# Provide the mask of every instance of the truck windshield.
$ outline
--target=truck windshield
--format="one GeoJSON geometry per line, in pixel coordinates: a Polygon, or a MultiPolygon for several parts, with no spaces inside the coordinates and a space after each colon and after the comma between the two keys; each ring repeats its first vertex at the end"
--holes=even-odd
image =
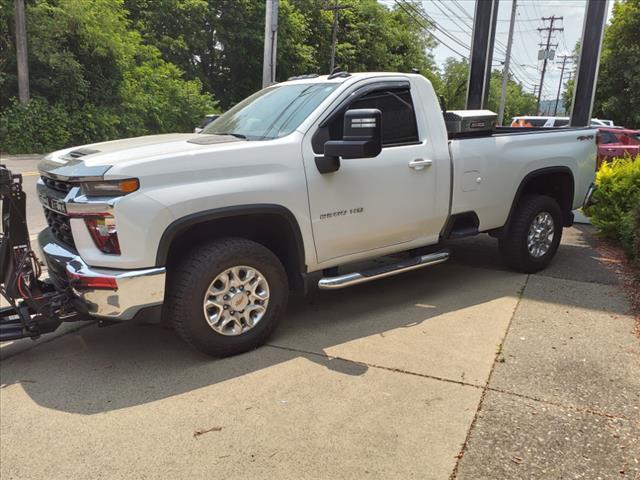
{"type": "Polygon", "coordinates": [[[205,128],[203,134],[232,135],[251,140],[260,140],[280,138],[294,131],[303,121],[338,85],[327,83],[316,83],[312,84],[300,84],[276,86],[264,89],[243,100],[205,128]]]}

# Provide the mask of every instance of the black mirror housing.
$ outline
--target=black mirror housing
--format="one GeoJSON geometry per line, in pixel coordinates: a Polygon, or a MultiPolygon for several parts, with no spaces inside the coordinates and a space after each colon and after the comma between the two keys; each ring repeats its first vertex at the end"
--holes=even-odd
{"type": "Polygon", "coordinates": [[[343,140],[332,140],[325,142],[324,149],[324,153],[325,157],[348,159],[376,157],[380,153],[382,146],[382,115],[380,110],[376,109],[352,109],[345,112],[344,117],[343,140]]]}

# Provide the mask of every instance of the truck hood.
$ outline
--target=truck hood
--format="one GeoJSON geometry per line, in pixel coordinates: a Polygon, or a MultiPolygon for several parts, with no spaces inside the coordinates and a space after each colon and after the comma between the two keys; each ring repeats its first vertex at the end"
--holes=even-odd
{"type": "Polygon", "coordinates": [[[150,158],[178,153],[185,153],[206,148],[210,150],[216,146],[233,142],[243,142],[244,140],[233,136],[225,135],[193,134],[195,133],[183,134],[171,134],[153,135],[91,144],[80,147],[74,147],[54,152],[46,156],[38,166],[39,171],[50,176],[72,181],[73,178],[100,177],[112,166],[143,158],[150,158]]]}

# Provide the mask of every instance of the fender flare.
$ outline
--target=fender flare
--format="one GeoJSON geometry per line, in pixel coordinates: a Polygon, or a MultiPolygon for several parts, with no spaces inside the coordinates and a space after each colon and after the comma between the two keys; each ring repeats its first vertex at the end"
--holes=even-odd
{"type": "MultiPolygon", "coordinates": [[[[575,194],[575,181],[573,173],[569,167],[563,166],[556,166],[552,167],[547,167],[531,171],[523,178],[518,187],[514,196],[510,210],[503,228],[506,232],[516,208],[523,194],[524,189],[529,182],[535,178],[544,175],[552,173],[557,173],[568,174],[571,180],[571,189],[570,196],[572,205],[575,194]]],[[[567,215],[567,212],[563,211],[563,216],[567,215]]],[[[565,218],[565,222],[566,224],[569,218],[565,218]]],[[[572,212],[569,209],[569,214],[572,212]]]]}
{"type": "Polygon", "coordinates": [[[156,266],[162,266],[166,265],[167,258],[170,247],[174,239],[189,228],[199,224],[226,218],[248,215],[264,214],[265,215],[276,215],[285,219],[291,228],[297,248],[297,260],[302,274],[306,269],[304,245],[300,228],[298,223],[293,213],[285,207],[275,204],[249,204],[245,205],[232,206],[202,211],[190,214],[175,220],[166,228],[162,235],[157,249],[156,260],[156,266]]]}

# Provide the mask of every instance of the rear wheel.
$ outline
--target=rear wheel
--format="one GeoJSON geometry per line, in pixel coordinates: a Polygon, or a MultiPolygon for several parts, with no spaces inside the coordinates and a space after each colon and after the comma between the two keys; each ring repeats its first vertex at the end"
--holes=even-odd
{"type": "Polygon", "coordinates": [[[542,195],[527,195],[520,201],[508,227],[507,236],[499,241],[499,247],[505,263],[512,269],[526,273],[533,273],[543,269],[549,265],[559,246],[563,230],[562,213],[558,204],[553,198],[542,195]]]}
{"type": "Polygon", "coordinates": [[[243,239],[230,238],[217,240],[198,248],[182,261],[172,274],[168,292],[166,314],[180,336],[194,347],[210,355],[221,357],[237,354],[257,347],[264,343],[273,331],[286,307],[288,292],[287,276],[278,258],[267,248],[257,243],[243,239]]]}

